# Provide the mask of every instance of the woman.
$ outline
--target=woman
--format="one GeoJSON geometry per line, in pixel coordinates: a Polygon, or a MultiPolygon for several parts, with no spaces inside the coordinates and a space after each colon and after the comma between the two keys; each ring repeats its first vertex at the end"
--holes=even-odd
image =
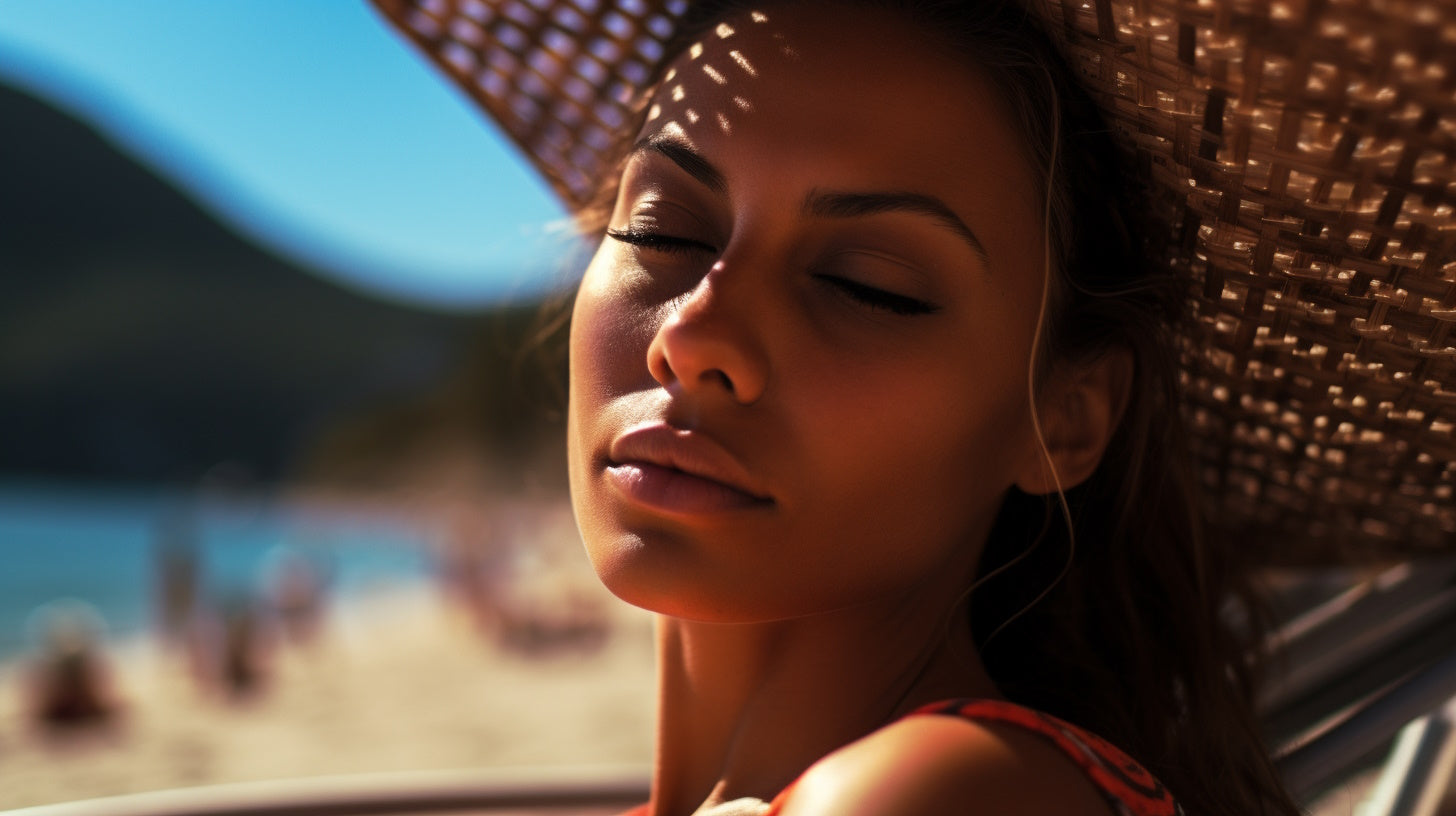
{"type": "MultiPolygon", "coordinates": [[[[587,128],[575,147],[533,112],[534,96],[513,97],[564,190],[581,193],[592,180],[569,175],[571,153],[589,146],[615,158],[597,207],[585,206],[582,220],[603,237],[577,294],[571,329],[570,473],[576,514],[594,567],[615,595],[659,614],[659,732],[649,814],[1177,813],[1174,798],[1190,813],[1294,813],[1258,740],[1247,679],[1248,637],[1221,614],[1235,574],[1202,544],[1176,402],[1175,340],[1185,329],[1178,268],[1156,263],[1175,234],[1139,223],[1141,190],[1103,121],[1034,15],[1012,2],[695,4],[679,20],[642,13],[642,25],[668,40],[653,68],[628,60],[617,72],[638,85],[633,117],[598,116],[617,138],[587,128]]],[[[430,6],[390,12],[483,94],[509,51],[473,56],[430,6]]],[[[524,91],[556,79],[568,59],[549,33],[584,29],[578,9],[566,7],[520,74],[524,91]]],[[[589,40],[593,60],[618,60],[626,19],[609,11],[596,21],[615,38],[589,40]]],[[[494,32],[505,40],[538,11],[507,2],[494,32]]],[[[488,25],[495,11],[465,3],[455,26],[488,25]]],[[[578,85],[594,63],[574,62],[578,85]]]]}
{"type": "MultiPolygon", "coordinates": [[[[1131,531],[1133,548],[1084,523],[1076,559],[1063,541],[1036,541],[1045,515],[1040,499],[1087,482],[1121,423],[1140,353],[1146,366],[1160,357],[1166,311],[1116,216],[1070,183],[1047,201],[1047,158],[1060,134],[1018,115],[1036,103],[1058,102],[1046,85],[1054,58],[1010,7],[920,12],[850,6],[831,15],[823,5],[755,7],[755,12],[705,14],[710,33],[668,63],[632,136],[604,239],[579,288],[571,329],[570,465],[573,495],[588,552],[607,587],[627,601],[661,614],[660,734],[655,813],[692,813],[698,806],[745,797],[770,799],[810,769],[782,801],[783,813],[951,813],[977,801],[988,813],[1107,813],[1108,805],[1052,745],[1012,723],[904,716],[940,700],[1018,697],[1142,749],[1174,775],[1176,746],[1135,733],[1138,716],[1180,717],[1172,683],[1219,664],[1197,662],[1197,631],[1172,639],[1170,619],[1212,627],[1211,608],[1180,565],[1132,568],[1129,559],[1162,560],[1157,532],[1131,531]],[[1105,571],[1092,561],[1120,561],[1115,571],[1148,570],[1153,582],[1126,619],[1070,606],[1066,593],[1095,591],[1105,571]],[[1039,564],[1006,577],[997,603],[964,604],[991,547],[1035,549],[1039,564]],[[1116,650],[1137,629],[1134,648],[1157,654],[1162,665],[1116,689],[1108,670],[1127,671],[1116,650]],[[1068,626],[1012,618],[1039,605],[1089,619],[1068,626]],[[1052,207],[1096,248],[1057,246],[1075,236],[1048,233],[1052,207]],[[1104,304],[1088,288],[1145,290],[1104,304]]],[[[1058,169],[1084,188],[1112,190],[1109,145],[1070,147],[1089,152],[1058,169]]],[[[1068,104],[1064,133],[1103,130],[1068,104]]],[[[1230,699],[1192,700],[1200,713],[1237,711],[1230,699]]],[[[1169,472],[1164,462],[1138,488],[1144,499],[1169,472]]],[[[1138,433],[1151,433],[1152,408],[1140,405],[1138,433]]]]}

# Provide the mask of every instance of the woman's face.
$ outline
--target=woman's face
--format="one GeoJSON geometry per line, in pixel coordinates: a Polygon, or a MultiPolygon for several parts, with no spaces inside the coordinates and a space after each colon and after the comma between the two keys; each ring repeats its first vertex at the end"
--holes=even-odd
{"type": "Polygon", "coordinates": [[[911,598],[928,601],[964,589],[1002,496],[1038,456],[1029,420],[1027,376],[1043,280],[1039,184],[1022,155],[1020,138],[982,77],[956,58],[931,47],[912,25],[880,12],[841,9],[821,14],[798,5],[730,19],[679,58],[649,105],[648,119],[627,162],[608,231],[580,286],[571,333],[570,469],[574,503],[590,557],[608,588],[631,603],[671,615],[715,622],[777,620],[911,598]]]}

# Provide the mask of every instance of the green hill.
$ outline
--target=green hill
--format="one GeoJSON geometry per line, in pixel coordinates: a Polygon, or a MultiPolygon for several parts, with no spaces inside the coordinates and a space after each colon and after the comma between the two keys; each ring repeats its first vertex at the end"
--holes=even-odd
{"type": "Polygon", "coordinates": [[[326,436],[331,450],[361,461],[389,454],[369,449],[371,434],[334,433],[343,417],[355,430],[375,415],[390,416],[397,449],[400,415],[430,423],[439,410],[470,419],[465,431],[479,438],[483,450],[511,456],[550,430],[535,399],[547,378],[513,367],[512,358],[535,319],[532,306],[473,315],[446,314],[378,300],[343,288],[244,239],[86,125],[22,91],[0,87],[0,446],[0,477],[187,482],[224,461],[266,482],[287,478],[326,436]]]}

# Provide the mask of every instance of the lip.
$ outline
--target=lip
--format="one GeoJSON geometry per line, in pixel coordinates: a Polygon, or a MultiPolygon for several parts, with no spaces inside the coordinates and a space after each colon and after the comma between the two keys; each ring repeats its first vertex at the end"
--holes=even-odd
{"type": "Polygon", "coordinates": [[[631,501],[662,512],[677,515],[707,515],[772,506],[773,498],[755,484],[745,467],[717,442],[699,432],[677,429],[661,423],[651,423],[630,428],[612,441],[604,471],[612,485],[631,501]]]}

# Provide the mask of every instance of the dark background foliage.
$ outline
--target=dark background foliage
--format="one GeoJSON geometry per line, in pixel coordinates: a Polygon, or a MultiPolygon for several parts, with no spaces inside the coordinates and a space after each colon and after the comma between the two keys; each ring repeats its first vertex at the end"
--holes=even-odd
{"type": "Polygon", "coordinates": [[[384,478],[391,460],[447,430],[452,443],[474,445],[491,461],[507,469],[555,444],[561,361],[540,353],[530,338],[540,330],[540,306],[529,304],[468,313],[433,311],[352,291],[241,236],[85,124],[22,92],[0,86],[0,460],[0,477],[189,483],[223,463],[252,480],[271,482],[300,478],[354,483],[384,478]]]}

